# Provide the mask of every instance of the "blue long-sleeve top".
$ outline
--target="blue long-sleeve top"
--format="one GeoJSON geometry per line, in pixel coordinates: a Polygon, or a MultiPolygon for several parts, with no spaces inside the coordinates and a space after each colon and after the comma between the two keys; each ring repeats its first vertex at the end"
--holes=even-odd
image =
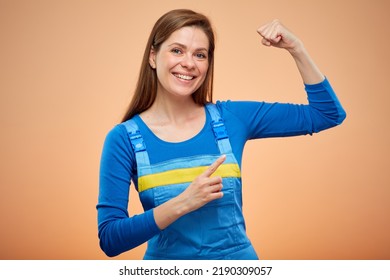
{"type": "MultiPolygon", "coordinates": [[[[310,134],[341,124],[345,118],[346,114],[327,79],[320,83],[312,85],[304,85],[308,98],[308,104],[291,104],[239,101],[225,101],[216,103],[221,115],[224,120],[234,154],[240,166],[244,147],[246,140],[270,137],[280,137],[310,134]]],[[[107,134],[104,144],[100,163],[99,194],[97,207],[98,213],[98,234],[102,250],[109,256],[115,256],[131,249],[147,241],[160,231],[155,222],[152,209],[141,214],[130,217],[127,210],[129,198],[130,183],[136,172],[136,161],[126,129],[123,125],[118,124],[107,134]]],[[[218,150],[210,123],[211,119],[206,109],[206,122],[204,127],[197,135],[190,139],[179,143],[170,143],[157,138],[137,114],[134,118],[144,138],[151,165],[176,158],[207,154],[219,154],[218,150]]]]}

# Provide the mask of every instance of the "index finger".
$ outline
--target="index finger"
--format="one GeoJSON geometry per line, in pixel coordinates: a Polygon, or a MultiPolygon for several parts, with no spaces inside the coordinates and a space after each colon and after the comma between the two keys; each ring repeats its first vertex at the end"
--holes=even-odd
{"type": "Polygon", "coordinates": [[[257,29],[257,33],[263,37],[263,35],[265,30],[268,26],[269,25],[264,25],[262,26],[257,29]]]}
{"type": "Polygon", "coordinates": [[[275,30],[278,31],[278,27],[282,25],[280,21],[281,20],[275,19],[271,21],[264,24],[257,29],[257,32],[263,37],[270,37],[272,33],[274,33],[275,30]]]}
{"type": "Polygon", "coordinates": [[[266,32],[268,31],[266,30],[269,30],[272,25],[272,22],[268,22],[264,24],[257,29],[257,33],[263,37],[264,37],[266,32]]]}
{"type": "Polygon", "coordinates": [[[218,168],[226,159],[226,155],[222,155],[215,161],[204,171],[202,175],[208,177],[210,177],[218,168]]]}

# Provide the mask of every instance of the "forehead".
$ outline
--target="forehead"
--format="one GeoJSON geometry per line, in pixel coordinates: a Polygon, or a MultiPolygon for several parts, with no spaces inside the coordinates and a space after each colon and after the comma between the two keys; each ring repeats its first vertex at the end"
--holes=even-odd
{"type": "Polygon", "coordinates": [[[208,49],[209,47],[209,42],[208,38],[205,33],[202,29],[194,26],[189,26],[187,27],[183,27],[177,30],[170,35],[170,36],[163,44],[168,46],[176,43],[179,44],[183,45],[189,48],[193,48],[196,49],[201,48],[208,49]]]}

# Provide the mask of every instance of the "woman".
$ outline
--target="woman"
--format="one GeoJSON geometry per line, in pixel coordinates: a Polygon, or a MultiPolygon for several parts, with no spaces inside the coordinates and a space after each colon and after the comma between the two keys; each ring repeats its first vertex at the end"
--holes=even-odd
{"type": "Polygon", "coordinates": [[[103,149],[101,161],[99,202],[97,206],[100,247],[109,256],[115,256],[148,241],[145,259],[259,259],[246,234],[242,206],[240,166],[245,142],[250,139],[311,134],[340,124],[346,116],[329,83],[310,58],[301,41],[278,21],[273,21],[258,29],[264,45],[286,49],[293,57],[304,82],[309,101],[309,105],[299,105],[258,102],[212,102],[213,69],[214,63],[214,36],[209,20],[201,14],[188,10],[173,10],[162,16],[156,23],[150,35],[145,51],[135,94],[122,123],[113,128],[107,136],[103,149]],[[131,179],[134,183],[145,212],[129,218],[127,207],[131,179]]]}

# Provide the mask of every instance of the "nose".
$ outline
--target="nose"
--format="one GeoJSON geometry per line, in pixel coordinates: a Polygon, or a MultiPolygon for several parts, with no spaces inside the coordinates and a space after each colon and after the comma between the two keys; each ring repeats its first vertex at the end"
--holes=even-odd
{"type": "Polygon", "coordinates": [[[181,63],[180,63],[182,67],[187,69],[191,69],[195,67],[195,64],[193,56],[189,54],[188,54],[184,56],[183,57],[181,63]]]}

